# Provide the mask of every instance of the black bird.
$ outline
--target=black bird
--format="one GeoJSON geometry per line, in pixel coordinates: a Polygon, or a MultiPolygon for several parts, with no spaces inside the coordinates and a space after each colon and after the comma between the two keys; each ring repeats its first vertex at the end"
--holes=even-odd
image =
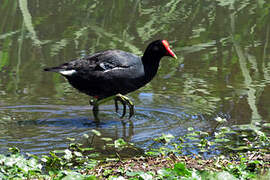
{"type": "Polygon", "coordinates": [[[131,53],[118,50],[108,50],[99,52],[79,59],[75,59],[69,62],[56,67],[46,68],[43,70],[50,71],[59,73],[65,77],[73,87],[86,94],[94,98],[90,101],[90,105],[93,105],[93,113],[96,120],[98,120],[98,105],[108,100],[113,99],[115,100],[116,113],[118,110],[118,101],[123,104],[123,112],[122,117],[124,117],[126,112],[126,105],[128,105],[130,110],[129,119],[134,113],[134,104],[124,95],[138,89],[151,81],[156,74],[157,73],[160,61],[163,56],[169,56],[175,58],[177,58],[173,51],[170,49],[168,41],[164,40],[156,40],[149,44],[142,57],[140,57],[131,53]]]}

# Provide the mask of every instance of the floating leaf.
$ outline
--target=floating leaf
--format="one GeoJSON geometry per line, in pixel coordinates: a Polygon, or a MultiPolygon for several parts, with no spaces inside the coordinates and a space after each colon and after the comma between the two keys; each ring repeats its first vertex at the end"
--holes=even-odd
{"type": "Polygon", "coordinates": [[[103,140],[107,142],[112,141],[112,138],[100,138],[103,140]]]}
{"type": "Polygon", "coordinates": [[[127,144],[127,142],[126,142],[121,138],[116,140],[115,139],[114,144],[115,148],[122,148],[126,146],[127,144]]]}
{"type": "Polygon", "coordinates": [[[224,123],[228,121],[224,118],[218,117],[214,119],[216,120],[215,121],[219,122],[220,123],[224,123]]]}
{"type": "Polygon", "coordinates": [[[162,134],[162,136],[158,138],[154,139],[154,140],[159,142],[168,143],[173,139],[176,138],[171,134],[162,134]]]}
{"type": "Polygon", "coordinates": [[[72,152],[69,150],[67,149],[63,152],[65,153],[64,158],[68,160],[70,160],[72,157],[72,152]]]}

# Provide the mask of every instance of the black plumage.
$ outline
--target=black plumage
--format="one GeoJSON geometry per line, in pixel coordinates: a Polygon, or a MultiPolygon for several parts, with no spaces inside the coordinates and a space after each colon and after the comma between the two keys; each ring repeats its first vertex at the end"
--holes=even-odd
{"type": "Polygon", "coordinates": [[[57,67],[47,68],[43,70],[48,71],[57,72],[66,77],[69,82],[73,87],[86,94],[94,97],[98,101],[111,96],[119,94],[123,95],[136,90],[148,83],[154,77],[157,72],[160,60],[164,56],[170,56],[176,58],[176,55],[171,50],[167,41],[165,40],[158,40],[149,44],[142,57],[126,52],[119,50],[112,50],[102,51],[89,56],[88,56],[65,63],[57,67]]]}

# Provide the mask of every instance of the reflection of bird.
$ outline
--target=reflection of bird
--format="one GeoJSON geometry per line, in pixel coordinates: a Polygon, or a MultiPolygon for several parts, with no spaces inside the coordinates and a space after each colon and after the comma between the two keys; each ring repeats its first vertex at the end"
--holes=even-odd
{"type": "Polygon", "coordinates": [[[58,72],[66,78],[73,87],[86,94],[94,97],[90,102],[93,107],[93,112],[96,120],[98,120],[98,105],[108,100],[113,99],[115,100],[115,106],[117,112],[118,110],[118,101],[123,104],[123,112],[122,117],[124,117],[126,110],[126,105],[128,105],[130,110],[129,119],[134,113],[134,109],[133,104],[127,97],[123,96],[128,93],[136,90],[148,83],[154,77],[157,72],[160,60],[164,56],[169,56],[177,58],[169,46],[169,43],[165,40],[157,40],[149,44],[142,57],[139,57],[133,54],[119,50],[112,50],[102,51],[89,56],[88,56],[65,63],[57,67],[46,68],[43,70],[47,71],[58,72]]]}

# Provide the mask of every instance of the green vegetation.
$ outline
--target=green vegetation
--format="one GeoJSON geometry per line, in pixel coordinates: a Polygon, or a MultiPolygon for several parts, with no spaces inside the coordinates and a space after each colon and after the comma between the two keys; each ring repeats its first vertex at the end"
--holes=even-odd
{"type": "Polygon", "coordinates": [[[67,153],[62,156],[56,156],[53,152],[47,159],[30,156],[30,158],[14,153],[7,156],[1,155],[0,164],[1,162],[0,177],[2,179],[84,179],[121,179],[121,177],[128,179],[181,179],[246,179],[259,179],[263,178],[268,179],[270,176],[269,169],[270,165],[262,160],[253,160],[251,161],[246,158],[241,158],[240,161],[229,161],[225,159],[211,160],[206,160],[191,158],[187,156],[175,156],[171,155],[167,157],[160,156],[156,157],[142,157],[119,161],[109,161],[107,160],[97,161],[90,159],[81,164],[81,158],[78,159],[78,155],[74,155],[79,152],[74,152],[71,154],[67,153]],[[65,156],[70,156],[74,159],[71,161],[65,156]]]}
{"type": "MultiPolygon", "coordinates": [[[[59,151],[54,151],[40,157],[29,154],[25,156],[21,155],[19,149],[15,148],[9,148],[10,153],[8,156],[0,155],[0,179],[20,179],[24,178],[33,179],[121,179],[125,178],[128,179],[190,179],[253,179],[270,178],[270,161],[269,139],[261,132],[256,132],[255,137],[247,135],[245,131],[238,132],[237,137],[246,137],[242,139],[246,144],[246,146],[240,145],[236,148],[231,147],[227,138],[233,134],[233,131],[223,127],[218,127],[212,132],[206,132],[196,131],[192,128],[188,128],[189,133],[180,138],[173,137],[171,134],[154,139],[153,147],[155,143],[161,147],[151,148],[150,146],[144,156],[129,158],[122,158],[121,150],[134,146],[126,142],[122,139],[115,140],[114,143],[108,143],[107,145],[115,148],[114,154],[110,157],[105,157],[97,153],[92,147],[84,147],[80,144],[75,143],[71,143],[68,149],[59,151]],[[227,156],[220,154],[205,160],[202,156],[189,153],[189,155],[183,155],[183,149],[194,149],[200,149],[200,152],[205,153],[224,148],[229,151],[233,151],[233,153],[227,153],[227,156]],[[213,139],[207,139],[210,135],[213,139]]],[[[221,118],[217,118],[218,126],[222,125],[225,121],[221,118]]],[[[100,136],[100,132],[92,131],[95,135],[100,136]]],[[[75,141],[71,137],[70,141],[75,141]]]]}

